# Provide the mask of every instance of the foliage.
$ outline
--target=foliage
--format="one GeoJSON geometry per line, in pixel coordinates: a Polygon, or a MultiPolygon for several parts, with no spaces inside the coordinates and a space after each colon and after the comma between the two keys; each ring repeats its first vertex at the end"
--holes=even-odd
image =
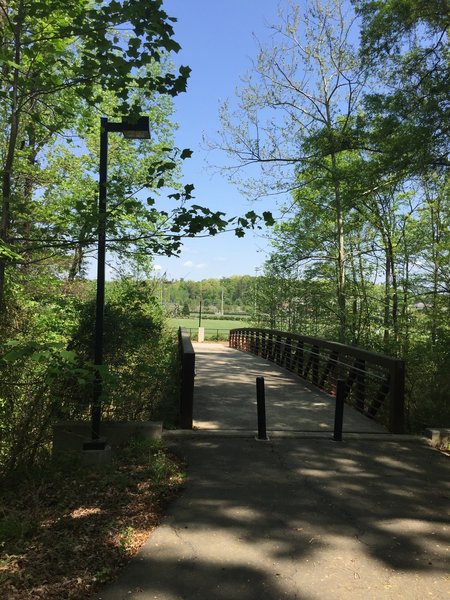
{"type": "Polygon", "coordinates": [[[383,151],[385,168],[391,162],[390,170],[411,173],[422,173],[428,170],[448,168],[448,122],[449,116],[448,97],[449,93],[448,62],[448,4],[439,0],[390,0],[386,2],[375,2],[364,0],[354,0],[353,2],[362,18],[361,42],[363,58],[369,70],[377,69],[378,91],[367,93],[367,105],[375,120],[376,127],[373,132],[374,143],[383,151]]]}
{"type": "Polygon", "coordinates": [[[229,228],[241,237],[247,228],[257,227],[260,220],[271,221],[269,212],[260,217],[250,210],[243,216],[229,218],[223,213],[195,203],[194,185],[179,183],[179,165],[193,154],[191,150],[174,148],[170,118],[173,97],[185,90],[190,68],[180,67],[177,73],[167,57],[181,48],[173,38],[172,19],[162,10],[160,0],[118,2],[45,0],[41,2],[19,1],[0,5],[3,34],[0,52],[5,67],[0,74],[0,112],[5,133],[0,138],[3,159],[0,231],[0,292],[1,322],[6,324],[5,297],[18,279],[18,266],[25,270],[38,263],[72,280],[85,270],[87,256],[96,246],[98,216],[95,198],[100,113],[106,114],[114,120],[133,119],[142,114],[148,114],[154,138],[151,143],[132,144],[113,135],[109,135],[110,165],[107,224],[108,248],[120,258],[139,259],[149,254],[177,254],[184,238],[201,234],[212,235],[229,228]],[[146,200],[139,193],[144,187],[152,192],[146,200]],[[164,204],[156,202],[162,192],[166,197],[164,204]]]}
{"type": "Polygon", "coordinates": [[[272,28],[271,43],[259,49],[254,68],[238,93],[240,104],[234,116],[225,105],[222,115],[223,131],[219,146],[235,158],[242,168],[249,164],[260,165],[255,184],[250,181],[249,190],[256,196],[290,192],[279,208],[282,217],[271,232],[271,252],[262,276],[256,279],[254,324],[326,337],[406,359],[408,416],[411,429],[418,432],[424,425],[445,426],[450,422],[448,399],[449,358],[442,345],[448,342],[450,306],[449,253],[448,108],[449,87],[448,2],[413,0],[354,0],[361,36],[359,54],[353,46],[356,20],[346,2],[310,0],[301,4],[292,3],[272,28]]]}
{"type": "Polygon", "coordinates": [[[54,282],[45,295],[33,299],[16,306],[13,314],[14,328],[14,336],[3,340],[0,350],[1,359],[0,366],[1,389],[0,412],[1,443],[0,454],[0,470],[10,471],[24,464],[32,464],[42,458],[46,450],[52,425],[56,418],[66,418],[73,413],[72,407],[61,405],[60,399],[54,396],[52,389],[60,377],[70,376],[73,381],[85,381],[91,379],[91,370],[87,367],[77,364],[75,354],[66,348],[70,332],[76,321],[77,306],[71,297],[65,299],[61,293],[61,287],[58,282],[54,282]]]}
{"type": "MultiPolygon", "coordinates": [[[[2,26],[2,43],[0,49],[3,68],[0,75],[0,105],[3,123],[2,150],[2,183],[0,245],[3,250],[0,257],[0,305],[3,309],[7,274],[8,259],[18,254],[22,263],[29,264],[31,256],[16,249],[18,237],[24,242],[37,237],[40,223],[33,214],[37,186],[47,183],[41,172],[40,159],[44,158],[48,146],[56,136],[66,134],[88,107],[101,108],[106,96],[115,98],[117,113],[133,116],[140,112],[142,96],[135,90],[146,90],[147,97],[163,94],[174,96],[185,89],[189,68],[182,67],[177,75],[159,65],[169,51],[179,51],[179,46],[172,38],[173,31],[170,19],[157,0],[143,4],[135,0],[123,3],[72,0],[68,3],[60,0],[45,0],[41,2],[19,0],[0,4],[0,18],[2,26]]],[[[55,215],[47,213],[47,217],[53,224],[55,215]]]]}
{"type": "Polygon", "coordinates": [[[198,312],[200,300],[202,301],[202,312],[219,319],[222,306],[222,296],[224,312],[229,314],[249,313],[254,302],[254,278],[248,274],[244,276],[234,276],[217,279],[210,278],[199,281],[185,280],[173,281],[163,279],[159,280],[162,303],[170,315],[179,316],[186,304],[190,312],[198,312]]]}
{"type": "MultiPolygon", "coordinates": [[[[1,380],[0,421],[1,434],[0,472],[9,473],[25,465],[37,464],[48,456],[51,445],[52,425],[59,421],[90,418],[89,406],[91,399],[94,374],[92,352],[94,299],[88,289],[77,297],[64,293],[62,281],[54,280],[46,294],[37,295],[34,301],[17,309],[15,317],[17,331],[14,339],[4,340],[1,350],[0,376],[1,380]]],[[[125,280],[108,285],[108,301],[106,309],[105,355],[107,367],[102,372],[105,382],[105,418],[124,420],[158,419],[173,424],[176,419],[176,346],[173,336],[165,331],[162,315],[145,283],[125,280]]]]}
{"type": "MultiPolygon", "coordinates": [[[[102,407],[104,419],[118,421],[134,421],[166,418],[169,424],[176,419],[176,346],[173,336],[166,332],[161,311],[146,282],[135,282],[129,279],[123,279],[108,287],[105,307],[104,328],[104,361],[108,368],[108,373],[105,381],[102,407]],[[169,414],[164,415],[163,406],[169,414]]],[[[93,338],[95,307],[95,302],[91,301],[82,307],[79,323],[68,346],[81,360],[81,364],[93,363],[93,338]]],[[[65,404],[77,402],[86,407],[86,401],[89,397],[90,385],[85,385],[75,396],[65,395],[64,390],[71,390],[62,379],[62,395],[65,404]]]]}
{"type": "MultiPolygon", "coordinates": [[[[97,245],[99,218],[97,203],[100,115],[106,115],[112,122],[148,115],[152,134],[151,141],[130,142],[111,132],[108,139],[108,175],[106,232],[108,256],[133,271],[150,265],[154,254],[177,254],[185,237],[212,235],[229,228],[238,235],[272,217],[267,212],[260,218],[253,210],[236,218],[195,203],[194,185],[181,183],[181,165],[193,152],[173,146],[172,98],[185,90],[190,68],[183,66],[176,70],[169,57],[181,48],[173,38],[173,18],[167,15],[160,0],[118,2],[114,0],[21,0],[0,3],[0,144],[1,168],[0,225],[0,434],[0,471],[10,472],[25,464],[34,465],[48,455],[52,424],[60,419],[88,418],[93,374],[90,342],[93,323],[92,287],[83,280],[97,245]]],[[[161,418],[175,419],[172,387],[176,384],[173,339],[165,332],[161,315],[149,290],[125,280],[108,291],[106,348],[109,370],[103,367],[105,383],[105,416],[120,419],[161,418]]]]}
{"type": "Polygon", "coordinates": [[[145,541],[153,528],[157,526],[168,502],[175,496],[183,482],[184,475],[182,465],[159,443],[152,440],[137,439],[117,450],[111,464],[102,466],[101,470],[86,467],[74,457],[66,457],[38,469],[21,473],[21,477],[7,479],[0,495],[0,558],[1,564],[0,595],[11,600],[35,597],[84,599],[91,596],[106,582],[113,579],[123,566],[145,541]],[[92,552],[94,546],[98,551],[92,552]]]}

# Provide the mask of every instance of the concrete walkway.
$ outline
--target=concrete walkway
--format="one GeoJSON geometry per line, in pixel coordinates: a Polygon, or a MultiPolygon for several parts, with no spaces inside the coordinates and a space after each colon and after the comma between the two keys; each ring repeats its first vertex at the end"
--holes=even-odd
{"type": "MultiPolygon", "coordinates": [[[[293,416],[299,410],[292,405],[288,416],[282,416],[281,406],[271,416],[273,427],[290,426],[293,438],[272,436],[268,443],[254,440],[253,410],[233,396],[230,369],[224,364],[227,375],[213,386],[206,346],[197,355],[197,386],[201,399],[196,408],[196,427],[203,427],[192,434],[168,437],[169,444],[188,462],[188,479],[182,494],[171,506],[168,515],[115,583],[106,587],[96,598],[104,600],[325,600],[398,600],[450,599],[450,459],[413,438],[387,439],[386,434],[366,431],[367,423],[357,434],[344,436],[343,443],[333,442],[329,434],[330,421],[320,399],[315,410],[306,407],[301,411],[303,433],[293,416]],[[315,424],[312,412],[320,416],[315,424]]],[[[263,360],[266,378],[272,378],[267,387],[274,391],[282,376],[263,360]]],[[[247,355],[239,353],[238,362],[245,369],[231,368],[240,377],[249,365],[247,355]]],[[[231,353],[217,345],[213,350],[217,361],[225,361],[231,353]]],[[[251,381],[248,385],[248,402],[253,397],[251,381]]],[[[297,393],[288,383],[289,397],[297,393]]]]}
{"type": "MultiPolygon", "coordinates": [[[[244,352],[230,348],[226,344],[194,343],[196,358],[196,370],[194,412],[194,428],[200,430],[210,430],[240,432],[241,430],[249,432],[257,430],[256,391],[256,377],[263,376],[265,381],[267,428],[270,434],[275,434],[310,432],[332,434],[334,426],[334,399],[295,375],[284,370],[271,362],[244,352]]],[[[361,433],[387,433],[384,428],[350,407],[346,407],[344,419],[346,432],[361,433]]]]}

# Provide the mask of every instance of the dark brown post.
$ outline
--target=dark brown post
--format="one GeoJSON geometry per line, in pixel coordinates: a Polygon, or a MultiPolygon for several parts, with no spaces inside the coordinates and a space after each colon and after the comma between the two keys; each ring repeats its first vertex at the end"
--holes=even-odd
{"type": "Polygon", "coordinates": [[[304,367],[304,345],[303,341],[298,341],[294,359],[294,364],[297,374],[303,377],[304,367]]]}
{"type": "Polygon", "coordinates": [[[257,377],[256,380],[257,402],[257,410],[258,432],[257,440],[268,440],[266,429],[266,421],[265,400],[265,396],[264,377],[257,377]]]}
{"type": "Polygon", "coordinates": [[[266,331],[262,331],[261,333],[262,337],[262,348],[261,355],[263,358],[267,358],[267,347],[268,343],[267,338],[266,331]]]}
{"type": "Polygon", "coordinates": [[[399,359],[393,360],[390,372],[390,431],[393,433],[404,433],[405,391],[405,368],[404,361],[399,359]]]}
{"type": "Polygon", "coordinates": [[[290,369],[290,354],[291,338],[289,337],[284,337],[283,342],[283,349],[282,360],[281,365],[285,367],[286,369],[290,369]]]}
{"type": "Polygon", "coordinates": [[[312,348],[312,354],[313,362],[312,366],[313,370],[312,377],[312,382],[313,384],[318,386],[319,380],[319,365],[320,351],[319,346],[315,345],[312,348]]]}
{"type": "Polygon", "coordinates": [[[271,330],[268,335],[268,345],[267,349],[266,358],[272,361],[274,360],[274,351],[273,334],[271,330]]]}
{"type": "Polygon", "coordinates": [[[250,349],[250,333],[248,329],[247,329],[245,330],[244,331],[244,340],[245,338],[243,349],[248,352],[250,349]]]}
{"type": "Polygon", "coordinates": [[[282,365],[281,354],[281,335],[277,335],[276,337],[275,348],[275,353],[274,351],[275,356],[274,358],[277,365],[281,366],[282,365]]]}
{"type": "Polygon", "coordinates": [[[345,380],[339,379],[336,386],[335,412],[334,429],[334,434],[333,439],[336,441],[342,441],[343,420],[344,406],[345,392],[346,384],[345,380]]]}
{"type": "Polygon", "coordinates": [[[355,369],[357,369],[356,376],[355,404],[358,410],[364,412],[366,394],[365,375],[366,371],[366,367],[365,360],[359,358],[355,364],[355,369]]]}

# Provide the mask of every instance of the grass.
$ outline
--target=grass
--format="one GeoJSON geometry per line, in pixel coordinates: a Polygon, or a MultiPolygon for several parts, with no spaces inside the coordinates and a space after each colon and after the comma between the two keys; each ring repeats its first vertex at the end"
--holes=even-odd
{"type": "MultiPolygon", "coordinates": [[[[228,334],[230,329],[238,328],[247,326],[246,322],[237,320],[221,320],[202,318],[201,322],[201,326],[205,328],[205,339],[228,339],[228,334]]],[[[191,331],[193,339],[197,336],[198,326],[198,318],[173,318],[169,320],[170,326],[174,328],[182,327],[193,330],[191,331]]]]}
{"type": "Polygon", "coordinates": [[[181,487],[184,476],[179,460],[167,453],[160,443],[137,440],[121,450],[111,465],[101,470],[84,466],[75,459],[65,461],[3,483],[0,499],[0,598],[11,600],[62,600],[85,600],[116,576],[125,563],[134,555],[158,523],[168,503],[181,487]]]}

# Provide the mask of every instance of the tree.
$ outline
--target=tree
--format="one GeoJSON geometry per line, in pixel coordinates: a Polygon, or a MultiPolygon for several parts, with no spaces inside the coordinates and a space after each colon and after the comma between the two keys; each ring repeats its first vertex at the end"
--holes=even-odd
{"type": "MultiPolygon", "coordinates": [[[[170,98],[185,90],[189,69],[182,66],[176,74],[167,59],[168,52],[180,50],[173,38],[172,19],[161,9],[161,0],[116,2],[74,0],[64,3],[59,0],[19,0],[0,6],[4,26],[0,52],[5,66],[0,83],[0,103],[5,120],[3,182],[0,235],[0,307],[4,308],[6,266],[11,265],[50,264],[57,272],[66,269],[70,281],[82,270],[84,258],[94,245],[97,222],[95,199],[98,141],[99,113],[104,112],[117,120],[123,115],[135,116],[143,112],[150,115],[157,138],[150,146],[140,145],[133,149],[111,136],[111,174],[109,185],[108,241],[110,250],[120,257],[178,253],[184,237],[215,234],[227,227],[242,236],[245,228],[255,226],[259,218],[252,210],[241,218],[227,219],[225,214],[194,203],[194,185],[177,183],[180,163],[191,156],[191,150],[174,148],[169,134],[170,98]],[[84,147],[69,148],[72,135],[83,135],[84,147]],[[151,196],[144,202],[134,194],[142,187],[150,188],[151,196]],[[166,192],[172,207],[157,205],[157,194],[166,192]],[[54,145],[57,136],[64,137],[64,143],[54,145]],[[72,257],[67,269],[69,253],[72,257]]],[[[3,309],[2,319],[8,318],[3,309]]]]}
{"type": "Polygon", "coordinates": [[[236,158],[240,166],[254,163],[261,166],[264,190],[250,182],[250,189],[258,194],[295,190],[298,199],[311,184],[317,188],[322,185],[334,222],[334,259],[340,342],[346,339],[346,266],[344,219],[352,199],[345,196],[343,166],[352,147],[357,111],[363,82],[358,71],[358,60],[350,41],[354,17],[346,12],[341,0],[310,0],[304,8],[292,5],[287,15],[281,14],[282,24],[274,27],[273,45],[268,48],[261,48],[252,73],[240,94],[240,110],[231,116],[225,105],[222,115],[223,132],[220,147],[236,158]]]}
{"type": "Polygon", "coordinates": [[[450,110],[448,103],[450,88],[448,49],[449,3],[441,0],[390,0],[384,1],[352,0],[362,20],[362,56],[369,72],[377,74],[372,79],[372,88],[366,96],[366,106],[373,120],[371,142],[372,149],[385,155],[384,166],[392,172],[398,171],[410,174],[422,174],[429,170],[449,168],[449,124],[450,110]]]}
{"type": "Polygon", "coordinates": [[[2,66],[0,85],[0,103],[4,121],[0,239],[0,307],[4,307],[5,276],[8,259],[19,257],[11,241],[11,226],[15,221],[19,203],[27,200],[27,164],[34,166],[38,154],[50,139],[66,130],[74,122],[81,101],[96,107],[102,99],[104,89],[119,98],[119,111],[123,114],[137,114],[140,109],[134,89],[143,89],[164,94],[175,95],[185,89],[189,68],[181,67],[177,75],[170,72],[160,72],[145,67],[159,62],[164,53],[179,50],[179,46],[172,38],[172,21],[162,9],[160,0],[143,3],[135,0],[120,3],[113,0],[107,3],[72,0],[65,2],[58,0],[17,0],[0,4],[1,26],[0,55],[2,66]]]}

